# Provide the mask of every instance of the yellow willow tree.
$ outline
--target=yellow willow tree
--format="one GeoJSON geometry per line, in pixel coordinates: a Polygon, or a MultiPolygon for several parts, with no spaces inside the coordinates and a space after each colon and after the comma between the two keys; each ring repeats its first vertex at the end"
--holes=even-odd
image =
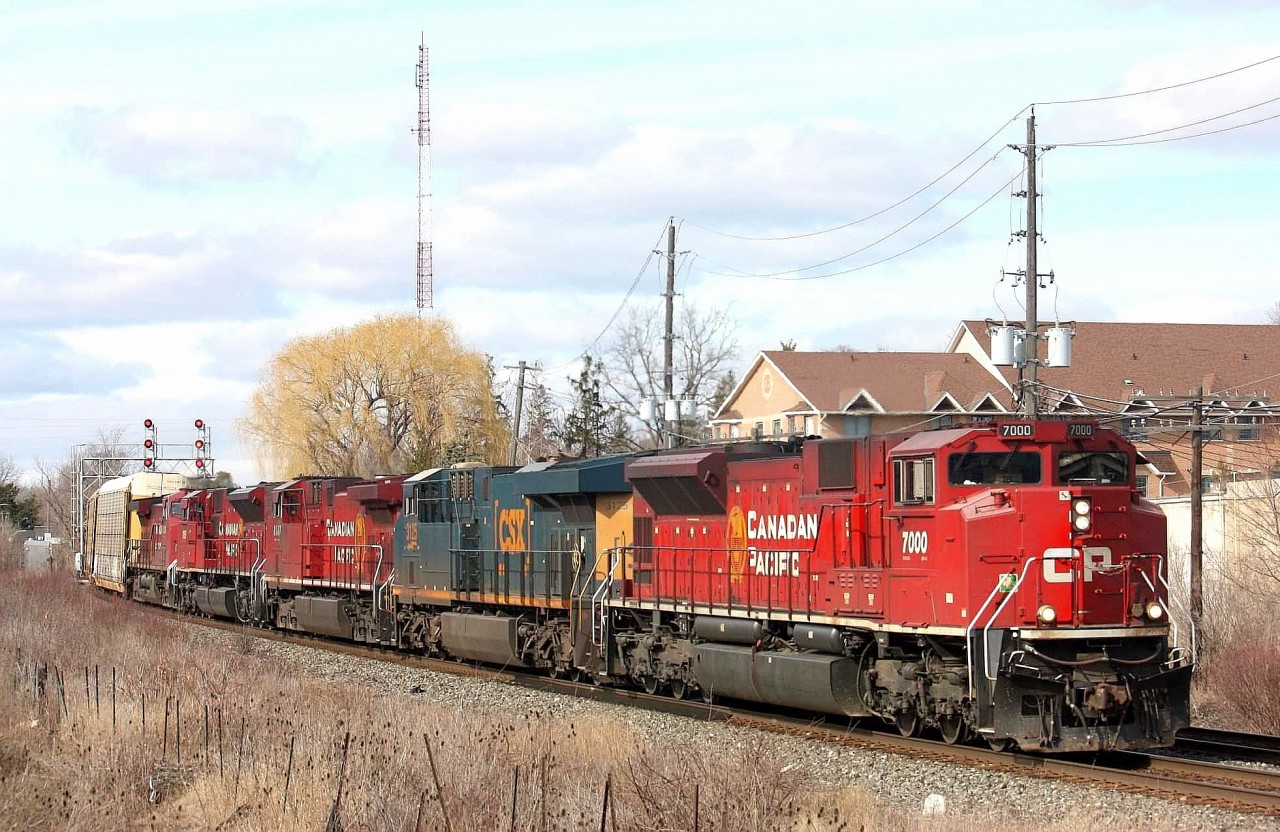
{"type": "Polygon", "coordinates": [[[239,424],[243,433],[255,442],[276,477],[306,474],[363,476],[409,471],[465,460],[499,463],[505,455],[510,431],[494,394],[491,368],[486,355],[464,347],[449,321],[437,318],[421,320],[411,315],[394,315],[291,340],[269,361],[251,399],[247,415],[239,424]]]}

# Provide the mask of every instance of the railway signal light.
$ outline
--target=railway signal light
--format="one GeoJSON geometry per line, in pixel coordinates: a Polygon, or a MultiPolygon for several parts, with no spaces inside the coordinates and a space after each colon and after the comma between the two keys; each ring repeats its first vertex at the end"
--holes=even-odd
{"type": "Polygon", "coordinates": [[[154,421],[147,417],[143,422],[145,433],[143,444],[144,452],[143,464],[144,468],[150,469],[155,466],[155,458],[158,452],[158,445],[156,427],[154,421]]]}
{"type": "Polygon", "coordinates": [[[204,472],[206,468],[206,454],[209,448],[210,430],[204,419],[196,418],[193,424],[198,433],[193,444],[195,457],[194,464],[197,470],[204,472]]]}

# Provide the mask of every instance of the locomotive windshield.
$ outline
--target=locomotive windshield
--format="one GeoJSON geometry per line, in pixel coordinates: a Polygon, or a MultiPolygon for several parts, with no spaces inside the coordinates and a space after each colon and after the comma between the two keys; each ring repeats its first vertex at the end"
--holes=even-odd
{"type": "Polygon", "coordinates": [[[1058,481],[1062,484],[1077,482],[1095,483],[1101,485],[1127,485],[1129,481],[1129,455],[1121,452],[1070,451],[1060,453],[1058,457],[1058,481]]]}
{"type": "Polygon", "coordinates": [[[1042,482],[1040,453],[1011,451],[1007,452],[987,452],[954,454],[948,458],[948,482],[954,486],[1007,484],[1034,484],[1042,482]]]}

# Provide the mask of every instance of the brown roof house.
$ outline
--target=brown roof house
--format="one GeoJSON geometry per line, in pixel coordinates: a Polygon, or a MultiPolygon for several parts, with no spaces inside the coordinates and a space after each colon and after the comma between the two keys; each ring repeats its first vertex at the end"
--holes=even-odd
{"type": "MultiPolygon", "coordinates": [[[[1141,480],[1150,497],[1185,495],[1189,490],[1191,399],[1202,389],[1207,442],[1204,448],[1204,481],[1211,489],[1230,479],[1271,476],[1275,455],[1270,450],[1280,389],[1280,327],[1271,325],[1078,322],[1069,325],[1074,331],[1071,367],[1039,367],[1042,413],[1091,413],[1118,426],[1138,444],[1149,466],[1141,480]]],[[[987,321],[963,320],[948,343],[948,352],[965,355],[1002,378],[1011,389],[1018,383],[1018,369],[993,365],[987,321]]]]}
{"type": "Polygon", "coordinates": [[[910,428],[943,426],[958,421],[992,417],[1006,412],[1011,396],[1007,380],[975,356],[961,353],[767,351],[759,353],[710,422],[713,436],[718,439],[804,435],[828,437],[859,436],[910,428]]]}

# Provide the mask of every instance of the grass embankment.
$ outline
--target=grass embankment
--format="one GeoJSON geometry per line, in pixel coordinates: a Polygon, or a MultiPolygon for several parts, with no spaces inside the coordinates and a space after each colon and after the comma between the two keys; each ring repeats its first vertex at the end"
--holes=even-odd
{"type": "MultiPolygon", "coordinates": [[[[0,573],[0,654],[9,670],[0,680],[0,829],[319,830],[579,830],[607,828],[613,830],[940,830],[989,829],[993,819],[922,818],[919,805],[888,806],[855,789],[823,790],[800,768],[770,753],[770,738],[752,740],[749,733],[709,755],[676,738],[653,745],[624,722],[582,719],[575,722],[535,713],[478,713],[461,703],[439,703],[321,680],[263,661],[250,638],[212,639],[190,626],[79,586],[64,575],[0,573]],[[341,826],[327,826],[336,812],[341,826]]],[[[1002,829],[1077,830],[1091,826],[1085,816],[1056,825],[1029,815],[1026,826],[1003,821],[1002,829]]]]}
{"type": "Polygon", "coordinates": [[[433,703],[310,678],[255,659],[252,640],[212,647],[188,626],[80,587],[63,575],[0,574],[0,653],[8,664],[8,678],[0,678],[0,827],[7,829],[93,829],[322,830],[337,807],[343,829],[542,830],[599,829],[603,810],[610,830],[694,829],[695,784],[700,829],[919,829],[918,806],[902,816],[875,806],[858,791],[820,792],[805,785],[800,774],[749,742],[718,752],[713,761],[674,746],[645,746],[626,724],[600,721],[573,723],[537,714],[470,714],[461,703],[433,703]]]}

